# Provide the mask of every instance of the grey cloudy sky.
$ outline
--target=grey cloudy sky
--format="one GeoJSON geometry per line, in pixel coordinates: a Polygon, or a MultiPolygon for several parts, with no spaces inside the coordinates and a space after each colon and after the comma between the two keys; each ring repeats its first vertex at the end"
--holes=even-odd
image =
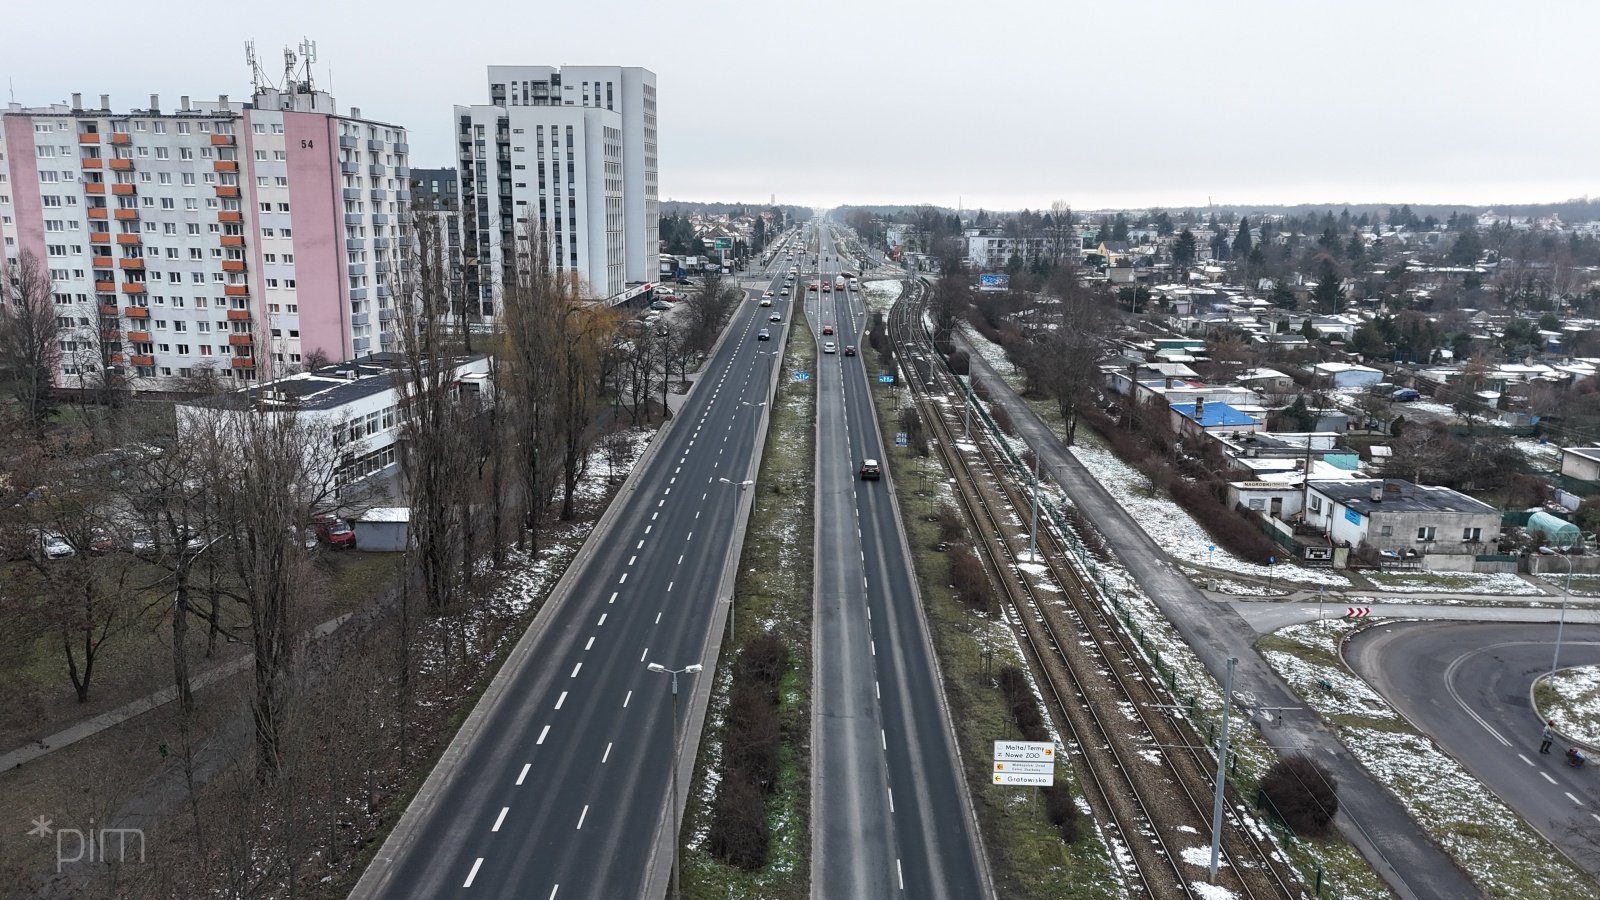
{"type": "Polygon", "coordinates": [[[414,166],[450,165],[450,105],[486,101],[487,64],[613,64],[646,66],[659,76],[662,198],[764,200],[818,205],[922,202],[995,208],[1043,207],[1062,199],[1079,208],[1217,203],[1528,202],[1600,193],[1591,41],[1600,23],[1600,5],[1588,2],[1423,2],[1419,0],[1113,0],[1097,3],[1036,0],[764,0],[699,2],[301,2],[196,5],[162,0],[98,26],[76,23],[53,3],[14,4],[2,66],[17,101],[32,105],[110,91],[114,108],[141,106],[152,91],[174,106],[178,95],[249,94],[242,41],[252,37],[271,71],[284,47],[307,35],[318,43],[316,74],[341,104],[411,129],[414,166]]]}

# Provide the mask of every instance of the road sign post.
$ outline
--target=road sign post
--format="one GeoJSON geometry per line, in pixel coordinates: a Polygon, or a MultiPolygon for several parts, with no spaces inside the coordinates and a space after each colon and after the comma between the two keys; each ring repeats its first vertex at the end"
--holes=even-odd
{"type": "Polygon", "coordinates": [[[1048,787],[1053,785],[1056,756],[1054,742],[995,740],[993,744],[993,758],[992,783],[1004,786],[1019,786],[1048,787]]]}

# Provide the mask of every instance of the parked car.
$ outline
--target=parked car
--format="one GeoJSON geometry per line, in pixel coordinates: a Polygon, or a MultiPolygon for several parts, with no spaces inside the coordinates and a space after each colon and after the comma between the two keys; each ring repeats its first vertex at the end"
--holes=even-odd
{"type": "Polygon", "coordinates": [[[38,532],[36,536],[37,544],[37,552],[45,559],[52,560],[70,557],[75,555],[75,550],[62,535],[52,532],[38,532]]]}
{"type": "Polygon", "coordinates": [[[1395,402],[1405,403],[1419,400],[1421,396],[1419,392],[1414,389],[1408,388],[1402,388],[1394,392],[1389,398],[1395,402]]]}
{"type": "Polygon", "coordinates": [[[692,285],[692,281],[687,278],[681,277],[676,279],[675,283],[678,285],[689,286],[687,285],[692,285]]]}
{"type": "Polygon", "coordinates": [[[860,470],[860,478],[863,480],[880,480],[881,476],[881,471],[879,463],[876,459],[867,458],[863,460],[860,470]]]}
{"type": "Polygon", "coordinates": [[[357,543],[356,535],[350,525],[337,517],[322,514],[313,520],[312,526],[319,540],[333,550],[356,549],[357,543]]]}
{"type": "Polygon", "coordinates": [[[847,345],[844,349],[844,356],[857,356],[857,348],[853,345],[847,345]]]}
{"type": "Polygon", "coordinates": [[[653,301],[650,308],[654,310],[667,310],[672,308],[673,305],[664,300],[658,299],[653,301]]]}
{"type": "Polygon", "coordinates": [[[757,333],[757,341],[766,341],[770,340],[770,333],[768,329],[762,328],[757,333]]]}

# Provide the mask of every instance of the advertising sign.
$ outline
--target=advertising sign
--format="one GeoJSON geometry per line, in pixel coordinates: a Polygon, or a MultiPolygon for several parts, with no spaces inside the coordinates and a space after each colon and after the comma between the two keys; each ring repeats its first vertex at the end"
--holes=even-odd
{"type": "Polygon", "coordinates": [[[1009,285],[1010,276],[1006,274],[979,274],[979,291],[1004,291],[1009,290],[1009,285]]]}

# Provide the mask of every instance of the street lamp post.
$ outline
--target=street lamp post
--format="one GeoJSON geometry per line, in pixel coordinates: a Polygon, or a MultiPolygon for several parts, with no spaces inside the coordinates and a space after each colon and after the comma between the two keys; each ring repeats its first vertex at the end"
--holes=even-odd
{"type": "MultiPolygon", "coordinates": [[[[736,635],[736,622],[735,615],[736,605],[734,596],[730,596],[728,600],[729,606],[729,620],[728,633],[730,637],[736,635]]],[[[721,483],[738,486],[741,501],[745,489],[754,484],[754,480],[747,480],[736,482],[726,478],[718,478],[721,483]]]]}
{"type": "Polygon", "coordinates": [[[1572,560],[1570,556],[1564,555],[1560,557],[1566,562],[1567,570],[1561,608],[1558,623],[1554,653],[1550,675],[1552,682],[1559,666],[1559,661],[1564,624],[1565,613],[1571,594],[1572,560]]]}
{"type": "Polygon", "coordinates": [[[670,775],[671,787],[671,805],[669,809],[669,821],[671,825],[672,863],[672,878],[673,900],[681,898],[679,878],[678,847],[678,792],[677,788],[679,761],[678,741],[676,733],[677,724],[678,675],[699,673],[703,667],[699,664],[692,664],[680,669],[670,669],[658,663],[650,663],[647,667],[650,672],[671,674],[672,712],[672,727],[668,737],[672,747],[672,759],[670,775]]]}

